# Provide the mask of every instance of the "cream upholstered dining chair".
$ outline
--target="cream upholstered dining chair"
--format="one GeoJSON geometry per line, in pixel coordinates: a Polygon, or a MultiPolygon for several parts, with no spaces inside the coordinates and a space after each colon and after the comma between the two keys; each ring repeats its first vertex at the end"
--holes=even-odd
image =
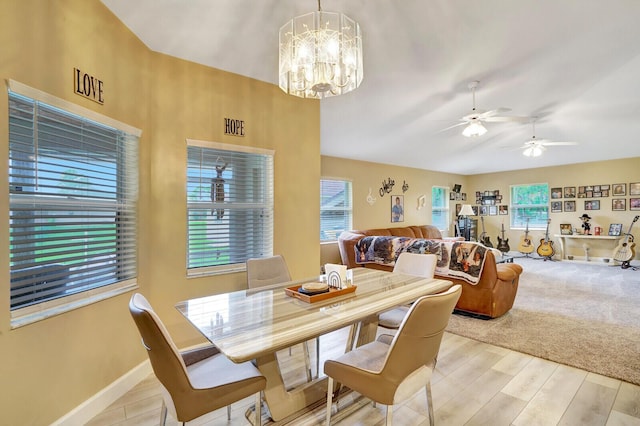
{"type": "MultiPolygon", "coordinates": [[[[282,255],[276,255],[264,258],[251,258],[246,261],[247,280],[248,288],[252,289],[291,281],[291,277],[285,260],[282,255]]],[[[307,377],[307,381],[311,381],[313,377],[309,352],[308,345],[305,341],[302,345],[307,377]]],[[[316,338],[316,372],[319,372],[319,338],[316,338]]],[[[291,348],[289,348],[289,355],[291,355],[291,348]]]]}
{"type": "Polygon", "coordinates": [[[433,425],[434,421],[430,382],[444,332],[456,303],[461,293],[461,285],[455,285],[445,292],[421,297],[411,307],[395,336],[382,335],[375,341],[364,345],[335,359],[324,361],[324,372],[329,377],[328,384],[326,415],[326,426],[330,425],[332,406],[334,380],[376,402],[387,405],[386,425],[392,425],[392,405],[407,399],[424,387],[426,392],[430,424],[433,425]]]}
{"type": "Polygon", "coordinates": [[[266,379],[251,362],[236,364],[220,353],[216,347],[211,346],[180,353],[168,333],[162,322],[143,295],[136,293],[130,298],[129,309],[142,338],[142,344],[146,348],[154,373],[160,382],[163,399],[160,424],[165,425],[168,410],[179,422],[185,423],[217,409],[227,406],[227,415],[230,419],[230,404],[255,394],[255,425],[261,425],[261,392],[266,386],[266,379]]]}
{"type": "MultiPolygon", "coordinates": [[[[428,278],[433,278],[437,261],[437,256],[433,254],[422,254],[406,252],[402,252],[398,257],[394,266],[393,272],[400,273],[428,278]]],[[[409,305],[405,306],[400,306],[384,312],[379,315],[378,325],[388,329],[397,329],[406,315],[409,309],[409,305]]]]}

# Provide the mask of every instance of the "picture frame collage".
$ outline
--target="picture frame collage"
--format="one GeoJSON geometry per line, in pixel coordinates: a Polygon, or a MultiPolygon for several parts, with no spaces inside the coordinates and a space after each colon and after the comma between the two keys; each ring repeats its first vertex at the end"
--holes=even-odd
{"type": "Polygon", "coordinates": [[[623,183],[592,185],[556,187],[551,188],[551,213],[571,212],[575,212],[577,207],[581,207],[586,211],[590,211],[599,210],[605,206],[601,204],[601,199],[611,197],[611,211],[627,211],[627,184],[628,186],[628,202],[629,210],[640,210],[640,182],[633,182],[631,183],[623,183]],[[582,200],[583,204],[579,205],[582,200]]]}
{"type": "Polygon", "coordinates": [[[477,212],[480,216],[503,215],[509,215],[509,210],[508,205],[502,204],[501,205],[503,197],[498,190],[476,191],[476,203],[478,206],[474,206],[474,210],[475,212],[477,207],[477,212]]]}

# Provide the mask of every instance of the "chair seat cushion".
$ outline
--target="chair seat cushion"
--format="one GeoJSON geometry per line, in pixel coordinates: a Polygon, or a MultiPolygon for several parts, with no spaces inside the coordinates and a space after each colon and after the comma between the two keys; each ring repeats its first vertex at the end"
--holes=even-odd
{"type": "Polygon", "coordinates": [[[397,329],[400,325],[405,317],[409,309],[407,306],[400,306],[393,309],[384,312],[379,315],[378,324],[383,327],[391,329],[397,329]]]}
{"type": "Polygon", "coordinates": [[[236,364],[223,355],[216,355],[193,364],[187,367],[189,379],[192,385],[196,389],[205,389],[213,387],[233,385],[242,382],[245,389],[252,380],[256,382],[256,392],[261,390],[260,384],[265,380],[257,368],[250,362],[236,364]]]}

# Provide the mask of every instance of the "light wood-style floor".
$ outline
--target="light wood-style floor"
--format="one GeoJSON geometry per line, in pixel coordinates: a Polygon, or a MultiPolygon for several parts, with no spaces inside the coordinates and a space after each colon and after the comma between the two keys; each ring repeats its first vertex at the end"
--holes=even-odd
{"type": "MultiPolygon", "coordinates": [[[[635,385],[455,335],[445,333],[439,355],[438,363],[432,379],[435,419],[437,425],[512,425],[523,426],[542,425],[640,425],[640,386],[635,385]]],[[[89,422],[89,426],[120,425],[150,426],[159,424],[161,400],[157,379],[153,374],[89,422]]],[[[429,425],[424,392],[419,392],[411,399],[394,407],[394,425],[429,425]]],[[[232,405],[232,420],[228,423],[225,409],[221,409],[188,423],[190,425],[249,425],[243,414],[253,401],[251,397],[232,405]]],[[[290,356],[288,351],[282,351],[278,356],[286,385],[293,386],[305,381],[301,345],[297,345],[290,356]]],[[[377,426],[384,424],[385,406],[369,404],[333,424],[339,425],[377,426]]],[[[343,351],[344,330],[321,337],[322,358],[343,351]]],[[[291,425],[324,425],[324,405],[312,412],[292,421],[291,425]]],[[[179,424],[169,416],[166,424],[173,425],[179,424]]],[[[268,420],[266,413],[263,422],[268,420]]]]}

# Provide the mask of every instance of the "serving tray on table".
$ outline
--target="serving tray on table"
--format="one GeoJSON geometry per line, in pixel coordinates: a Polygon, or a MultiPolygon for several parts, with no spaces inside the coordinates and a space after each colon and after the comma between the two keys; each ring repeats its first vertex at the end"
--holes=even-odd
{"type": "Polygon", "coordinates": [[[340,296],[346,295],[355,292],[357,286],[346,287],[342,289],[338,289],[330,287],[328,292],[324,292],[315,294],[305,294],[298,291],[303,285],[297,285],[290,287],[286,287],[285,290],[286,295],[300,300],[308,303],[312,303],[321,301],[340,296]]]}

